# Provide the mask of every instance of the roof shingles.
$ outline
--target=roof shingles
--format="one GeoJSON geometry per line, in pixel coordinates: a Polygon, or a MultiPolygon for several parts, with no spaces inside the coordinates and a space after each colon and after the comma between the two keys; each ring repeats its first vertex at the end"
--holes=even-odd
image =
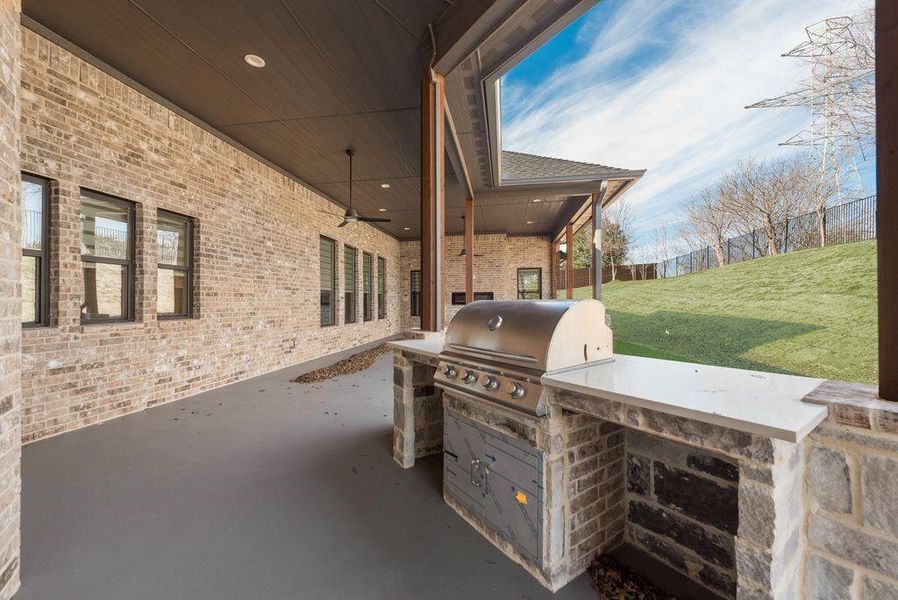
{"type": "Polygon", "coordinates": [[[637,178],[641,173],[625,169],[590,163],[541,156],[513,151],[503,150],[501,161],[501,182],[530,181],[544,179],[574,178],[585,179],[607,179],[631,176],[637,173],[637,178]]]}

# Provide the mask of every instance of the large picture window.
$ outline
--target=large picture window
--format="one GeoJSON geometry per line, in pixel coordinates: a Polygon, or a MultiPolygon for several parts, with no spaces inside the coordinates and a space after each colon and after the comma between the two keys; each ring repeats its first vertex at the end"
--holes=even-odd
{"type": "Polygon", "coordinates": [[[414,270],[410,272],[410,316],[421,316],[421,284],[422,282],[420,270],[414,270]]]}
{"type": "Polygon", "coordinates": [[[373,280],[372,255],[368,253],[363,253],[363,321],[371,321],[373,317],[373,280]]]}
{"type": "Polygon", "coordinates": [[[22,296],[22,325],[27,326],[45,325],[48,319],[49,307],[49,181],[29,175],[22,174],[22,251],[21,274],[22,296]]]}
{"type": "Polygon", "coordinates": [[[134,203],[85,190],[81,191],[81,254],[83,289],[81,320],[85,323],[133,320],[134,292],[134,203]]]}
{"type": "Polygon", "coordinates": [[[336,312],[336,245],[334,240],[321,236],[320,241],[320,326],[329,326],[335,324],[336,312]]]}
{"type": "Polygon", "coordinates": [[[541,268],[519,268],[517,271],[517,295],[518,299],[542,299],[542,289],[541,268]]]}
{"type": "Polygon", "coordinates": [[[157,213],[157,258],[158,262],[157,281],[157,313],[159,318],[188,318],[192,316],[192,268],[193,222],[191,218],[159,209],[157,213]]]}
{"type": "Polygon", "coordinates": [[[344,306],[345,310],[344,323],[355,323],[357,320],[357,250],[349,246],[344,246],[344,306]]]}
{"type": "Polygon", "coordinates": [[[378,257],[377,262],[378,267],[377,280],[378,319],[384,319],[386,316],[386,265],[385,258],[381,257],[378,257]]]}

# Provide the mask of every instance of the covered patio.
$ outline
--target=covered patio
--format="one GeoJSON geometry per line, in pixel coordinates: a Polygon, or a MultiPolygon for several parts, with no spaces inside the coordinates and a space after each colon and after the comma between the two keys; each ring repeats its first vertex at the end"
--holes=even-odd
{"type": "MultiPolygon", "coordinates": [[[[572,297],[573,269],[559,274],[559,253],[583,227],[592,228],[592,268],[601,269],[601,212],[641,180],[641,165],[612,166],[509,151],[502,147],[501,80],[511,69],[599,0],[226,0],[0,0],[0,472],[0,598],[595,598],[585,570],[598,554],[613,553],[675,594],[748,599],[898,598],[898,402],[898,203],[896,199],[898,4],[877,6],[879,306],[880,387],[614,355],[612,331],[600,302],[530,302],[519,312],[519,333],[493,354],[538,367],[459,373],[443,354],[446,324],[481,297],[521,307],[515,300],[572,297]],[[532,544],[523,550],[515,529],[490,526],[483,514],[491,497],[486,457],[462,455],[443,426],[449,416],[485,450],[499,448],[519,463],[522,485],[508,478],[491,510],[513,516],[532,544]],[[552,327],[528,330],[527,315],[560,315],[569,310],[585,315],[589,327],[565,326],[572,340],[557,371],[517,348],[537,329],[548,349],[552,327]],[[392,350],[365,370],[319,383],[295,383],[295,376],[384,344],[392,350]],[[446,493],[444,468],[454,459],[474,503],[446,493]],[[506,398],[490,405],[488,391],[506,398]]],[[[499,330],[502,315],[480,315],[479,330],[499,330]]],[[[602,298],[599,271],[592,295],[602,298]]]]}

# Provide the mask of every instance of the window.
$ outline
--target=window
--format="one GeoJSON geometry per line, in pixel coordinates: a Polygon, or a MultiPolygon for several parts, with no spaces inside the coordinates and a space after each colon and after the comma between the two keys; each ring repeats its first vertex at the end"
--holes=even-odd
{"type": "Polygon", "coordinates": [[[159,210],[157,214],[157,258],[158,262],[157,281],[157,313],[160,318],[190,318],[192,314],[192,272],[193,220],[188,217],[165,211],[159,210]]]}
{"type": "Polygon", "coordinates": [[[378,317],[378,319],[382,319],[386,317],[386,305],[385,301],[386,297],[386,267],[385,258],[379,256],[377,260],[378,265],[377,284],[378,317]]]}
{"type": "Polygon", "coordinates": [[[421,316],[421,286],[422,282],[420,270],[414,270],[410,272],[410,316],[421,316]]]}
{"type": "Polygon", "coordinates": [[[320,322],[321,326],[335,325],[336,311],[335,293],[336,285],[336,267],[335,263],[336,253],[334,240],[321,236],[320,241],[320,322]]]}
{"type": "Polygon", "coordinates": [[[49,245],[48,241],[49,219],[49,181],[29,175],[22,174],[22,254],[21,273],[22,295],[22,324],[26,326],[43,325],[47,323],[49,311],[49,245]]]}
{"type": "Polygon", "coordinates": [[[542,291],[541,268],[519,268],[517,271],[517,295],[518,299],[542,299],[542,291]]]}
{"type": "Polygon", "coordinates": [[[368,253],[363,253],[363,317],[364,321],[368,321],[372,319],[373,315],[373,304],[372,289],[373,285],[372,276],[372,255],[368,253]]]}
{"type": "Polygon", "coordinates": [[[134,203],[85,190],[81,191],[81,255],[83,282],[83,295],[81,309],[81,319],[83,323],[132,320],[134,301],[134,203]]]}
{"type": "Polygon", "coordinates": [[[344,323],[355,323],[357,320],[357,250],[349,246],[344,246],[344,304],[345,308],[344,323]]]}
{"type": "MultiPolygon", "coordinates": [[[[454,305],[466,305],[466,292],[452,292],[451,297],[451,303],[454,305]]],[[[494,292],[477,292],[475,291],[473,295],[473,301],[486,300],[494,300],[494,292]]]]}

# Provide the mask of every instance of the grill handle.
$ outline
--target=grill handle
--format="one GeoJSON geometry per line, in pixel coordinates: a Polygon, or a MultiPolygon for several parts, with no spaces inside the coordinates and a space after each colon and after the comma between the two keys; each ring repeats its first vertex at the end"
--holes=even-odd
{"type": "Polygon", "coordinates": [[[477,487],[481,487],[482,483],[481,482],[480,477],[475,478],[475,463],[478,474],[480,472],[480,468],[481,462],[479,459],[472,459],[470,465],[470,476],[472,484],[477,487]]]}

